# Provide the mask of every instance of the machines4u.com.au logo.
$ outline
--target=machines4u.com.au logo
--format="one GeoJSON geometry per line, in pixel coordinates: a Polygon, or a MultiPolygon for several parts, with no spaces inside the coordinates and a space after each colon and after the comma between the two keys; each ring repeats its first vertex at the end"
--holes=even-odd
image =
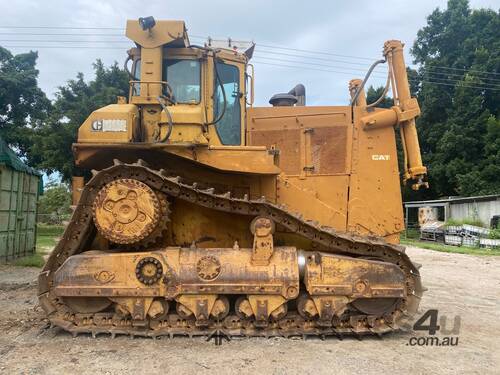
{"type": "Polygon", "coordinates": [[[461,321],[460,316],[455,316],[452,323],[447,316],[443,315],[439,316],[438,309],[432,309],[426,311],[414,324],[412,328],[415,333],[424,332],[427,334],[421,335],[411,336],[406,344],[408,346],[458,346],[461,321]]]}

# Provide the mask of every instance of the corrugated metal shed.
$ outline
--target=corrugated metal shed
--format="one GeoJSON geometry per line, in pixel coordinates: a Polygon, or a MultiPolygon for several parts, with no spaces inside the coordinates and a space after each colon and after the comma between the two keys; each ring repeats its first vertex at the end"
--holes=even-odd
{"type": "Polygon", "coordinates": [[[41,192],[41,174],[36,170],[25,165],[22,161],[7,145],[0,137],[0,261],[4,261],[35,253],[36,223],[37,203],[38,197],[41,192]]]}
{"type": "Polygon", "coordinates": [[[486,225],[490,224],[491,218],[495,215],[500,215],[500,195],[487,195],[483,196],[463,197],[450,197],[436,200],[418,201],[405,202],[404,204],[406,211],[406,217],[408,221],[408,209],[423,207],[442,207],[444,214],[441,220],[445,221],[449,219],[461,220],[468,219],[478,219],[486,225]]]}

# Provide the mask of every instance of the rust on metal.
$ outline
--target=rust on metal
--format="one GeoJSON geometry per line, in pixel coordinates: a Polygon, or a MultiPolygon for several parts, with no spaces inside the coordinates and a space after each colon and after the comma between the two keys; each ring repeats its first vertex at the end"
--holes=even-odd
{"type": "Polygon", "coordinates": [[[192,47],[183,21],[155,21],[150,16],[147,21],[128,20],[126,35],[137,45],[129,51],[126,66],[131,77],[129,97],[92,112],[78,130],[78,141],[73,146],[76,164],[87,177],[73,177],[74,215],[39,276],[39,300],[51,323],[76,335],[82,332],[136,335],[141,336],[208,335],[221,328],[227,335],[262,336],[377,334],[395,331],[416,313],[423,292],[419,272],[398,244],[403,225],[399,169],[394,127],[400,128],[403,153],[403,181],[413,180],[413,188],[426,187],[426,169],[422,164],[414,119],[421,110],[410,94],[401,41],[388,41],[383,48],[388,68],[387,88],[393,87],[394,106],[380,109],[366,101],[362,80],[351,80],[349,90],[353,103],[348,106],[306,106],[305,88],[301,85],[271,100],[273,107],[253,107],[254,74],[250,62],[254,47],[242,50],[239,42],[216,47],[211,40],[203,47],[192,47]],[[177,71],[191,72],[174,77],[177,71]]]}

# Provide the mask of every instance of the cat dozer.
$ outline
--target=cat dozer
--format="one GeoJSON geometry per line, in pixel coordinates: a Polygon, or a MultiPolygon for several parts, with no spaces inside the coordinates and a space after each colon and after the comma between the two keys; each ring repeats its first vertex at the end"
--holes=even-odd
{"type": "Polygon", "coordinates": [[[126,34],[136,45],[128,51],[125,67],[130,75],[130,96],[93,112],[79,129],[77,142],[73,146],[77,174],[73,179],[74,214],[39,277],[39,300],[51,323],[75,334],[81,333],[142,336],[207,335],[221,331],[230,336],[350,335],[379,334],[397,330],[416,313],[423,291],[417,264],[412,263],[399,243],[399,234],[404,228],[395,129],[399,129],[404,159],[401,179],[417,189],[426,186],[426,169],[422,164],[415,123],[420,107],[410,94],[401,41],[392,40],[384,43],[383,59],[374,63],[364,80],[352,80],[349,86],[350,106],[307,106],[304,85],[298,85],[288,92],[274,95],[268,107],[253,106],[255,72],[250,62],[255,45],[231,41],[208,40],[204,45],[191,45],[183,21],[158,21],[150,17],[127,21],[126,34]],[[395,105],[387,110],[365,100],[364,85],[376,64],[386,64],[388,73],[386,93],[391,87],[395,105]]]}

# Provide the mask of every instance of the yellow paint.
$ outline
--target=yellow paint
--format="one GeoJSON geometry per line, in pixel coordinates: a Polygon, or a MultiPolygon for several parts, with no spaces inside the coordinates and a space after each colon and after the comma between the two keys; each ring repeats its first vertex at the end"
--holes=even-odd
{"type": "MultiPolygon", "coordinates": [[[[207,185],[234,192],[242,196],[244,192],[254,199],[265,195],[268,200],[285,205],[292,211],[300,213],[306,218],[332,227],[337,230],[381,236],[392,242],[397,242],[404,227],[394,127],[399,125],[405,153],[404,179],[416,179],[415,188],[426,184],[423,179],[427,170],[422,165],[414,119],[420,112],[417,101],[410,97],[401,41],[390,41],[385,44],[384,50],[392,72],[391,82],[396,91],[396,101],[391,109],[368,108],[363,90],[354,106],[250,107],[246,109],[247,93],[245,73],[249,61],[245,55],[228,49],[206,50],[190,47],[184,23],[180,21],[158,21],[150,31],[140,29],[137,21],[128,21],[126,35],[139,46],[129,53],[135,62],[141,61],[140,95],[131,91],[127,104],[112,104],[96,111],[81,125],[74,149],[77,166],[86,169],[107,167],[114,157],[127,160],[137,156],[153,164],[155,168],[163,168],[207,185]],[[213,122],[213,100],[215,84],[214,59],[239,67],[239,92],[227,95],[240,95],[241,117],[241,145],[223,146],[213,122]],[[168,117],[157,98],[167,84],[161,74],[164,58],[198,60],[201,65],[200,103],[166,105],[174,123],[171,134],[166,143],[158,143],[168,130],[168,117]],[[92,131],[92,122],[103,119],[125,119],[127,124],[126,131],[92,131]]],[[[235,237],[245,238],[242,222],[237,233],[223,234],[216,230],[217,242],[228,244],[235,237]]],[[[202,235],[199,229],[187,228],[179,230],[178,237],[186,241],[192,232],[202,235]]],[[[361,80],[350,81],[349,91],[352,97],[361,84],[361,80]]],[[[293,234],[277,233],[277,239],[291,239],[293,234]]]]}

